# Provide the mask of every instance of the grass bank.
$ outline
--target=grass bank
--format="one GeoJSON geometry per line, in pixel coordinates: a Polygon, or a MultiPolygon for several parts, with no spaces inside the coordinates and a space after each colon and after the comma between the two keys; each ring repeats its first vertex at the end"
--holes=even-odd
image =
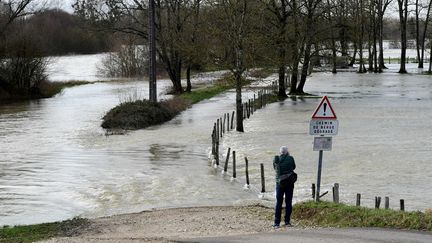
{"type": "Polygon", "coordinates": [[[329,202],[320,202],[309,201],[294,205],[293,217],[299,225],[306,226],[335,227],[374,227],[398,229],[411,230],[432,231],[432,212],[412,212],[398,211],[390,209],[376,209],[352,206],[341,204],[337,204],[329,202]]]}
{"type": "Polygon", "coordinates": [[[79,234],[81,230],[89,226],[89,221],[85,219],[76,218],[74,219],[68,220],[60,222],[39,224],[35,225],[22,226],[10,227],[3,227],[0,231],[0,242],[21,243],[33,242],[41,240],[48,239],[54,237],[70,237],[79,234]]]}
{"type": "Polygon", "coordinates": [[[91,83],[84,81],[78,81],[56,82],[52,82],[47,81],[40,83],[38,87],[30,91],[17,90],[13,92],[8,92],[0,88],[0,100],[8,102],[11,101],[29,100],[36,99],[50,98],[62,92],[62,90],[66,88],[91,83]]]}

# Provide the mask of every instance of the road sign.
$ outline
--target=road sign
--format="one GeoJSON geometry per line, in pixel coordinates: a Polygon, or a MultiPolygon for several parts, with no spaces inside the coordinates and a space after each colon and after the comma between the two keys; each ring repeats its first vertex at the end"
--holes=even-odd
{"type": "Polygon", "coordinates": [[[310,128],[309,133],[312,135],[320,135],[320,137],[314,137],[314,151],[319,151],[318,167],[317,178],[317,186],[315,198],[318,202],[321,196],[320,191],[321,177],[322,165],[323,151],[330,151],[332,148],[332,137],[325,137],[325,135],[336,135],[338,131],[338,121],[335,113],[327,97],[328,96],[324,96],[318,106],[315,110],[312,116],[312,120],[310,122],[310,128]]]}
{"type": "Polygon", "coordinates": [[[338,120],[324,119],[314,119],[310,121],[310,125],[309,134],[312,135],[337,135],[338,131],[338,120]]]}
{"type": "Polygon", "coordinates": [[[332,147],[332,137],[315,137],[314,140],[313,147],[313,151],[321,151],[319,150],[326,151],[331,151],[332,147]]]}
{"type": "Polygon", "coordinates": [[[313,114],[312,119],[337,119],[336,114],[333,109],[327,97],[328,96],[324,96],[313,114]]]}

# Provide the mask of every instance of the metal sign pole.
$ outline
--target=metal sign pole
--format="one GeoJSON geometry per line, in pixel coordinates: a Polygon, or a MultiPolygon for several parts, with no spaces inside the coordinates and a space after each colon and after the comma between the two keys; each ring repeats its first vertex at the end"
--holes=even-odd
{"type": "Polygon", "coordinates": [[[315,198],[317,202],[320,200],[320,190],[321,176],[322,164],[323,150],[320,150],[319,153],[318,171],[317,178],[317,183],[316,194],[315,198]]]}

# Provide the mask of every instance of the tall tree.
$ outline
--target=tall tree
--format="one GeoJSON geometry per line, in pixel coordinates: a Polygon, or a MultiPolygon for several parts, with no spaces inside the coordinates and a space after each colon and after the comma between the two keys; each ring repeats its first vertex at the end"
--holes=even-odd
{"type": "Polygon", "coordinates": [[[285,82],[287,55],[287,31],[289,12],[289,7],[288,0],[260,0],[263,2],[273,18],[270,22],[276,29],[276,32],[273,39],[275,43],[274,43],[277,49],[277,60],[279,78],[278,81],[278,97],[287,97],[286,92],[285,82]]]}
{"type": "Polygon", "coordinates": [[[251,66],[253,57],[253,48],[252,44],[253,40],[252,34],[253,30],[252,24],[254,23],[254,18],[260,18],[257,13],[254,17],[253,9],[254,3],[251,3],[247,0],[222,0],[213,2],[214,6],[218,8],[218,11],[214,17],[216,21],[213,31],[218,38],[220,51],[216,51],[220,54],[217,59],[223,62],[225,67],[230,70],[234,78],[236,90],[236,130],[240,132],[244,132],[243,119],[242,96],[242,87],[243,75],[247,68],[251,66]]]}

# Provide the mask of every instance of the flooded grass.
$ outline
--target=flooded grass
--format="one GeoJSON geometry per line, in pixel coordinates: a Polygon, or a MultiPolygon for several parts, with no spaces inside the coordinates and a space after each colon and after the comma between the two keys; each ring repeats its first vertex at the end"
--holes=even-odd
{"type": "Polygon", "coordinates": [[[8,102],[8,101],[31,100],[37,99],[50,98],[62,92],[66,88],[81,85],[89,84],[91,82],[83,81],[78,81],[56,82],[52,82],[46,81],[39,84],[38,88],[38,92],[31,94],[26,93],[22,94],[11,94],[1,90],[0,87],[0,100],[8,102]]]}
{"type": "MultiPolygon", "coordinates": [[[[124,102],[110,110],[103,118],[103,122],[101,126],[106,129],[116,129],[133,130],[145,128],[155,125],[161,124],[170,120],[180,113],[188,108],[192,105],[201,101],[215,96],[225,91],[234,87],[233,82],[228,75],[216,81],[214,85],[197,88],[189,92],[185,92],[175,96],[171,99],[153,103],[147,100],[140,100],[124,102]]],[[[250,84],[251,80],[244,80],[243,85],[250,84]]]]}

